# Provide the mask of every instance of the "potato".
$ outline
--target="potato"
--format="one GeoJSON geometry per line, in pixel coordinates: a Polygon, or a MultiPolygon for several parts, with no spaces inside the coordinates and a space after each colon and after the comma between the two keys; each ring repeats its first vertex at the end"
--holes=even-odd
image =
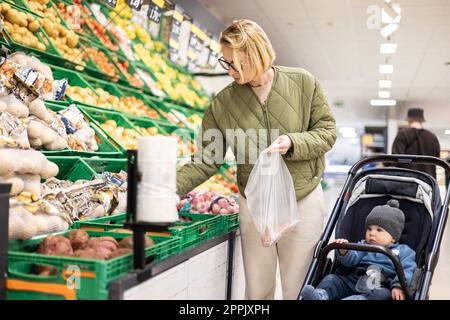
{"type": "Polygon", "coordinates": [[[46,45],[45,47],[44,43],[38,42],[36,49],[43,51],[47,50],[46,49],[46,45]]]}
{"type": "Polygon", "coordinates": [[[88,242],[87,246],[92,248],[100,246],[100,247],[104,247],[112,251],[115,251],[113,250],[117,249],[118,245],[117,241],[114,238],[110,237],[99,237],[95,238],[90,238],[88,242]]]}
{"type": "Polygon", "coordinates": [[[6,21],[4,23],[4,27],[8,33],[12,33],[14,31],[14,27],[10,22],[6,21]]]}
{"type": "Polygon", "coordinates": [[[37,252],[41,254],[50,255],[60,255],[65,256],[73,254],[73,250],[71,244],[69,240],[63,236],[58,236],[48,235],[40,245],[37,252]]]}
{"type": "Polygon", "coordinates": [[[85,231],[81,230],[73,230],[68,234],[68,238],[74,250],[78,250],[85,249],[87,246],[89,240],[89,236],[85,231]]]}
{"type": "Polygon", "coordinates": [[[27,34],[27,28],[24,27],[20,27],[19,30],[19,34],[22,36],[26,36],[27,34]]]}
{"type": "Polygon", "coordinates": [[[39,22],[37,21],[31,21],[33,22],[29,23],[28,28],[31,32],[34,32],[38,30],[39,26],[39,22]]]}
{"type": "Polygon", "coordinates": [[[3,3],[2,6],[2,11],[1,11],[4,16],[11,8],[9,4],[5,3],[3,3]]]}
{"type": "Polygon", "coordinates": [[[22,17],[18,11],[14,9],[9,9],[6,14],[5,19],[13,24],[22,25],[22,21],[21,19],[22,17]]]}
{"type": "Polygon", "coordinates": [[[33,16],[30,14],[26,14],[27,20],[28,24],[33,22],[35,21],[33,16]]]}
{"type": "Polygon", "coordinates": [[[12,38],[15,42],[22,43],[23,40],[21,35],[17,33],[15,33],[13,32],[11,36],[12,38]]]}
{"type": "Polygon", "coordinates": [[[68,34],[67,39],[67,44],[70,48],[74,48],[78,43],[79,39],[77,35],[76,34],[72,34],[69,36],[68,34]]]}
{"type": "Polygon", "coordinates": [[[132,253],[133,253],[133,251],[132,249],[124,248],[119,248],[112,252],[108,259],[112,259],[120,256],[125,255],[132,253]]]}
{"type": "Polygon", "coordinates": [[[102,260],[102,256],[101,258],[94,249],[90,248],[85,248],[87,249],[79,250],[78,250],[74,252],[74,256],[79,258],[86,259],[91,259],[102,260]]]}
{"type": "MultiPolygon", "coordinates": [[[[133,249],[133,236],[130,236],[125,238],[119,242],[119,246],[120,248],[124,248],[133,249]]],[[[145,236],[145,246],[146,248],[151,247],[154,245],[154,241],[150,238],[147,236],[145,236]]]]}

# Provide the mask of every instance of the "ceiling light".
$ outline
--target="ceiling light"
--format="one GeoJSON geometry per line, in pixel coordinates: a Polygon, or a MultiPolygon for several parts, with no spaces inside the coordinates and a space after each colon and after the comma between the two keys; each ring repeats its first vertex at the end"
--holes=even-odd
{"type": "Polygon", "coordinates": [[[393,34],[398,28],[400,26],[397,24],[389,24],[382,28],[380,32],[382,36],[386,38],[393,34]]]}
{"type": "Polygon", "coordinates": [[[387,99],[390,98],[390,92],[388,91],[379,91],[378,94],[379,98],[383,99],[387,99]]]}
{"type": "Polygon", "coordinates": [[[357,137],[357,133],[355,132],[345,132],[347,133],[342,133],[342,137],[345,138],[355,138],[357,137]]]}
{"type": "Polygon", "coordinates": [[[392,84],[392,81],[390,80],[379,80],[379,87],[382,88],[391,88],[392,84]]]}
{"type": "Polygon", "coordinates": [[[446,130],[445,129],[445,134],[448,135],[450,135],[450,129],[446,130]]]}
{"type": "Polygon", "coordinates": [[[391,43],[384,43],[380,45],[380,53],[383,54],[393,54],[395,53],[397,48],[397,44],[391,43]]]}
{"type": "Polygon", "coordinates": [[[379,68],[379,72],[382,74],[389,74],[393,73],[393,69],[394,69],[393,65],[380,65],[379,68]]]}
{"type": "Polygon", "coordinates": [[[381,14],[381,20],[383,24],[385,24],[400,23],[401,17],[401,9],[400,5],[396,4],[385,4],[382,9],[381,14]]]}
{"type": "Polygon", "coordinates": [[[370,100],[370,105],[373,106],[395,106],[396,104],[396,100],[383,100],[374,99],[370,100]]]}
{"type": "Polygon", "coordinates": [[[343,133],[356,132],[355,128],[353,127],[340,127],[339,130],[339,132],[343,133]]]}

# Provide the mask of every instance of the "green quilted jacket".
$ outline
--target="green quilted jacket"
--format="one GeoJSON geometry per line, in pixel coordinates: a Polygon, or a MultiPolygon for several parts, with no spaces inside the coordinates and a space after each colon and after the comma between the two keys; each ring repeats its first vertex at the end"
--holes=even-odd
{"type": "MultiPolygon", "coordinates": [[[[219,158],[223,159],[226,148],[230,146],[238,160],[237,175],[239,191],[243,194],[250,174],[258,154],[277,137],[269,134],[271,129],[279,129],[279,135],[285,134],[289,136],[293,143],[293,148],[283,157],[293,179],[297,200],[304,198],[319,184],[325,165],[324,154],[331,149],[336,139],[336,132],[335,121],[320,85],[314,77],[303,69],[274,66],[275,76],[266,104],[262,105],[253,90],[248,85],[240,85],[233,82],[218,93],[205,113],[202,124],[202,132],[211,129],[219,129],[222,134],[223,147],[219,154],[219,158]],[[238,148],[238,138],[231,136],[227,136],[227,129],[242,129],[243,133],[250,129],[270,129],[265,134],[265,140],[248,133],[244,135],[247,146],[244,151],[238,148]],[[250,148],[258,148],[256,155],[252,152],[250,148]]],[[[215,142],[206,140],[201,145],[200,152],[207,149],[212,151],[202,153],[201,161],[185,165],[177,172],[177,191],[180,195],[188,192],[207,180],[217,172],[222,163],[211,163],[211,158],[218,155],[217,150],[208,149],[209,144],[215,142]]]]}

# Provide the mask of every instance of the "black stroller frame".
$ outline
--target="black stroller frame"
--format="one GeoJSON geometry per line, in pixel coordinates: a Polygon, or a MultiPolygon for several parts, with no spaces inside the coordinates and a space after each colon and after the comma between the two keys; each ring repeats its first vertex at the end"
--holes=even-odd
{"type": "MultiPolygon", "coordinates": [[[[430,164],[439,166],[445,169],[447,176],[450,176],[450,165],[446,162],[436,157],[408,155],[379,155],[366,158],[359,161],[352,166],[350,170],[339,197],[336,202],[325,229],[321,237],[316,246],[310,266],[303,284],[302,288],[306,285],[317,285],[320,280],[326,275],[326,270],[330,265],[330,259],[326,258],[330,251],[340,249],[377,252],[386,255],[393,263],[401,285],[407,299],[424,300],[428,298],[428,293],[434,271],[438,261],[439,255],[439,250],[443,235],[448,215],[448,210],[450,195],[449,185],[446,186],[446,192],[435,227],[433,231],[435,235],[432,242],[426,245],[430,248],[424,258],[423,269],[420,276],[417,280],[417,290],[414,292],[408,287],[405,278],[404,271],[397,256],[390,250],[382,246],[370,245],[351,243],[338,244],[333,242],[329,244],[330,239],[346,206],[349,196],[349,191],[355,183],[355,178],[359,170],[368,164],[379,163],[393,163],[398,165],[405,164],[430,164]]],[[[413,171],[414,170],[399,169],[397,170],[413,171]]],[[[300,292],[297,299],[301,299],[300,292]]]]}

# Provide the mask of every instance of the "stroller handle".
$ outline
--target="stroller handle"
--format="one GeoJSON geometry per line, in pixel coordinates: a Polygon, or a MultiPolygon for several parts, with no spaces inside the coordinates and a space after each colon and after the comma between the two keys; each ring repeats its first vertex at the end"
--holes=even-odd
{"type": "Polygon", "coordinates": [[[361,160],[355,163],[351,168],[349,172],[351,174],[356,174],[357,171],[363,167],[368,164],[382,162],[387,162],[401,164],[427,164],[436,165],[441,167],[445,169],[446,173],[450,176],[450,164],[443,160],[439,158],[431,156],[410,155],[396,154],[390,155],[386,154],[384,155],[380,155],[368,157],[361,160]]]}
{"type": "Polygon", "coordinates": [[[387,256],[393,262],[396,272],[398,276],[401,287],[404,292],[407,299],[412,299],[412,294],[406,282],[403,268],[397,256],[389,249],[385,247],[378,245],[372,245],[352,243],[337,243],[333,242],[324,247],[320,253],[318,261],[317,271],[313,283],[317,284],[318,283],[323,272],[325,267],[325,263],[327,259],[327,256],[330,251],[339,249],[361,251],[371,252],[375,252],[383,254],[387,256]]]}

